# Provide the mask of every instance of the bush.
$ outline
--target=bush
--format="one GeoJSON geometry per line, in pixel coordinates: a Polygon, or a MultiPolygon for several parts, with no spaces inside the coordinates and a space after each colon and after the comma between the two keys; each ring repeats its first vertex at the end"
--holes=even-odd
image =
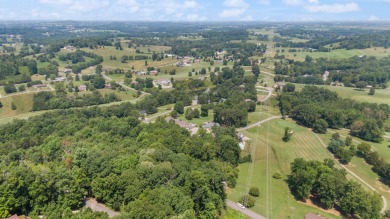
{"type": "Polygon", "coordinates": [[[250,195],[255,197],[259,197],[260,193],[258,187],[251,187],[249,191],[249,193],[250,195]]]}
{"type": "Polygon", "coordinates": [[[280,173],[274,173],[272,177],[276,179],[281,179],[282,177],[280,173]]]}
{"type": "Polygon", "coordinates": [[[17,108],[15,104],[14,103],[13,101],[11,104],[11,108],[12,110],[16,110],[17,108]]]}
{"type": "Polygon", "coordinates": [[[254,206],[255,204],[255,199],[252,197],[248,195],[246,195],[242,196],[239,200],[239,203],[243,204],[245,207],[250,208],[254,206]]]}

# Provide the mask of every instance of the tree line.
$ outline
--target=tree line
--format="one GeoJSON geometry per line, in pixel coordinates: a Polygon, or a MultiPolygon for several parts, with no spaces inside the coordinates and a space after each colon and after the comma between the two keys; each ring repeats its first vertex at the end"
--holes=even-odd
{"type": "Polygon", "coordinates": [[[313,129],[313,131],[320,133],[325,133],[328,127],[337,129],[342,128],[349,128],[352,135],[368,141],[379,142],[383,141],[384,127],[384,121],[389,118],[390,110],[389,106],[385,104],[365,103],[367,102],[360,103],[350,99],[345,99],[338,97],[337,93],[328,90],[324,88],[320,88],[315,86],[305,86],[301,91],[285,92],[278,96],[280,111],[282,115],[287,115],[295,120],[302,125],[313,129]]]}

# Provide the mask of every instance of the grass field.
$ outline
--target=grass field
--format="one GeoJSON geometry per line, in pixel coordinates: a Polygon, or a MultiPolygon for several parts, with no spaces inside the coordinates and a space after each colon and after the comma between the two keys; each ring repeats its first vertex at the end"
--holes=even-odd
{"type": "Polygon", "coordinates": [[[326,86],[320,86],[320,87],[324,87],[330,90],[334,91],[338,93],[340,97],[353,99],[361,102],[378,103],[378,104],[382,103],[389,104],[390,106],[390,89],[376,89],[375,91],[375,95],[371,96],[372,95],[368,95],[369,89],[367,89],[361,90],[350,87],[346,87],[326,86]]]}
{"type": "Polygon", "coordinates": [[[128,48],[124,46],[122,50],[118,50],[112,46],[107,46],[103,48],[93,49],[82,49],[88,52],[92,52],[103,57],[105,61],[101,64],[105,67],[112,68],[116,68],[131,69],[132,65],[137,70],[145,69],[149,66],[152,67],[158,67],[162,66],[169,65],[176,63],[178,61],[175,59],[167,58],[160,61],[153,61],[150,59],[147,60],[148,66],[145,66],[145,60],[133,60],[126,63],[122,63],[121,60],[122,56],[126,55],[131,56],[139,55],[143,55],[151,57],[153,52],[158,52],[165,51],[170,49],[170,47],[161,46],[141,47],[137,48],[145,53],[135,53],[135,48],[128,48]],[[118,59],[114,60],[110,60],[110,56],[114,56],[118,59]],[[146,51],[150,49],[151,52],[146,51]]]}
{"type": "MultiPolygon", "coordinates": [[[[356,49],[349,50],[343,49],[332,50],[329,52],[288,52],[289,48],[275,48],[276,50],[280,49],[285,49],[285,52],[281,52],[278,54],[283,55],[284,55],[289,59],[293,59],[297,61],[304,61],[307,54],[313,58],[320,58],[320,57],[337,59],[348,58],[355,56],[365,55],[369,56],[386,57],[390,55],[390,49],[378,48],[356,49]],[[296,56],[293,55],[296,54],[296,56]]],[[[298,50],[302,48],[296,48],[298,50]]]]}
{"type": "Polygon", "coordinates": [[[2,98],[0,100],[3,105],[1,113],[1,118],[13,116],[20,114],[26,113],[30,111],[32,106],[32,99],[33,93],[28,93],[24,94],[18,95],[2,98]],[[16,105],[17,109],[12,111],[11,106],[12,102],[16,105]]]}
{"type": "Polygon", "coordinates": [[[224,213],[222,217],[224,219],[248,219],[250,218],[246,216],[235,210],[228,208],[224,213]]]}
{"type": "MultiPolygon", "coordinates": [[[[328,218],[339,218],[339,217],[325,212],[317,208],[296,201],[289,193],[288,187],[284,180],[290,171],[289,166],[293,159],[300,157],[310,160],[315,159],[321,161],[326,158],[331,158],[330,153],[321,145],[319,141],[311,131],[303,127],[296,125],[293,121],[277,119],[269,122],[269,128],[266,122],[260,126],[248,130],[243,133],[251,139],[252,145],[256,145],[256,149],[252,179],[249,183],[249,186],[257,186],[260,190],[260,197],[256,199],[256,205],[251,209],[254,211],[269,218],[287,218],[291,216],[302,218],[306,213],[311,212],[315,213],[319,212],[328,218]],[[290,127],[294,132],[291,142],[286,143],[281,140],[285,127],[290,127]],[[271,176],[277,172],[283,175],[283,179],[275,179],[271,176]],[[269,159],[268,172],[267,171],[267,153],[269,159]],[[269,143],[268,154],[267,151],[267,141],[269,143]],[[267,187],[269,192],[267,197],[267,187]],[[267,185],[267,180],[269,180],[269,184],[267,185]]],[[[250,164],[243,164],[238,167],[240,172],[238,180],[237,187],[228,191],[228,198],[234,201],[238,201],[239,197],[244,194],[246,188],[248,172],[250,164]]]]}

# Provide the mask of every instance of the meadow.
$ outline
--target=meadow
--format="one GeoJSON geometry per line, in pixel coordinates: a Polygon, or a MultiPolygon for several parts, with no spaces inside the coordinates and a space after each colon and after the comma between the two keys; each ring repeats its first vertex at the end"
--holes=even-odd
{"type": "Polygon", "coordinates": [[[308,160],[314,159],[321,161],[326,158],[332,158],[330,153],[321,145],[314,133],[307,129],[297,125],[292,120],[286,120],[276,119],[257,127],[246,130],[244,134],[251,139],[251,143],[252,147],[256,147],[254,159],[253,168],[248,163],[239,165],[239,175],[236,188],[228,190],[228,198],[234,201],[238,201],[239,197],[244,194],[246,190],[253,186],[260,188],[260,197],[256,198],[256,204],[251,210],[269,218],[289,218],[293,217],[302,218],[309,212],[316,213],[320,213],[328,218],[341,218],[337,215],[331,213],[338,213],[330,211],[326,212],[308,203],[297,202],[289,192],[287,184],[285,180],[290,171],[289,167],[294,158],[302,157],[308,160]],[[286,143],[281,140],[285,127],[290,127],[294,133],[292,140],[286,143]],[[271,177],[275,173],[280,173],[283,179],[275,179],[271,177]],[[252,172],[252,177],[247,176],[252,172]]]}

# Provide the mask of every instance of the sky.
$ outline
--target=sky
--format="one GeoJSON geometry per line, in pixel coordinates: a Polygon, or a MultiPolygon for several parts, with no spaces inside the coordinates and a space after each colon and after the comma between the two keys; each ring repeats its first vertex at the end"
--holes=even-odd
{"type": "Polygon", "coordinates": [[[390,0],[0,0],[0,20],[79,20],[81,21],[90,20],[135,21],[390,21],[390,0]]]}

